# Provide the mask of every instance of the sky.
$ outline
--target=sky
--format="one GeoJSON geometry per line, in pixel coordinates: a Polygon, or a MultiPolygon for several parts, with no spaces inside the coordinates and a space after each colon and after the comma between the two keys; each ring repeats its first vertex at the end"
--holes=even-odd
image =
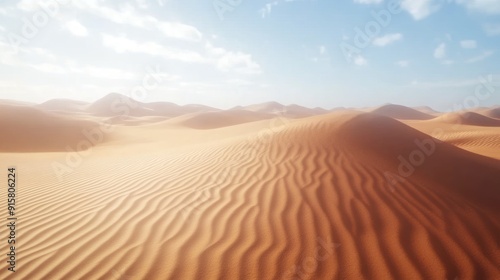
{"type": "Polygon", "coordinates": [[[167,101],[179,104],[204,104],[222,109],[270,101],[314,107],[371,107],[391,103],[409,106],[427,106],[443,111],[500,104],[500,0],[275,0],[128,0],[124,1],[98,0],[5,0],[0,2],[0,98],[40,103],[51,99],[62,98],[92,102],[111,92],[118,92],[143,102],[167,101]]]}

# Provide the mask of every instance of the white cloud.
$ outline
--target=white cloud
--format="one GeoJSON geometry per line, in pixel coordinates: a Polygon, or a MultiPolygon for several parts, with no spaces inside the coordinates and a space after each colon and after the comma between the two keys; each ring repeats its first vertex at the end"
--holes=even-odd
{"type": "Polygon", "coordinates": [[[434,51],[434,57],[438,59],[443,59],[446,55],[446,45],[445,43],[441,43],[434,51]]]}
{"type": "Polygon", "coordinates": [[[265,17],[270,15],[273,7],[278,5],[279,2],[277,1],[276,1],[269,3],[265,4],[265,5],[259,12],[262,18],[266,18],[265,17]]]}
{"type": "Polygon", "coordinates": [[[84,37],[88,35],[88,31],[86,27],[76,20],[71,20],[67,22],[66,22],[64,26],[65,28],[75,36],[84,37]]]}
{"type": "Polygon", "coordinates": [[[229,71],[233,70],[237,72],[248,74],[259,74],[261,71],[259,65],[252,60],[252,56],[250,54],[246,54],[241,52],[228,52],[221,57],[217,59],[216,64],[219,69],[223,71],[229,71]]]}
{"type": "Polygon", "coordinates": [[[326,54],[327,50],[325,46],[321,45],[319,48],[319,51],[321,55],[326,54]]]}
{"type": "Polygon", "coordinates": [[[152,16],[138,13],[132,5],[128,4],[124,5],[118,10],[104,6],[95,0],[81,1],[83,0],[73,0],[74,5],[78,8],[118,24],[129,25],[145,29],[156,28],[166,36],[172,38],[180,39],[190,41],[200,41],[202,38],[202,34],[196,27],[178,22],[172,22],[162,21],[152,16]]]}
{"type": "Polygon", "coordinates": [[[460,43],[461,47],[464,48],[469,49],[473,49],[477,47],[477,42],[474,40],[462,40],[460,43]]]}
{"type": "Polygon", "coordinates": [[[17,8],[24,11],[34,11],[40,8],[36,0],[22,0],[17,3],[17,8]]]}
{"type": "Polygon", "coordinates": [[[182,39],[186,39],[196,41],[200,41],[202,38],[202,33],[196,28],[192,26],[184,24],[177,22],[164,22],[158,21],[156,26],[163,34],[169,37],[173,38],[182,39]]]}
{"type": "Polygon", "coordinates": [[[191,63],[203,63],[212,64],[222,71],[233,71],[248,74],[256,74],[261,72],[260,65],[253,61],[252,56],[246,53],[229,51],[223,48],[215,47],[208,42],[204,45],[205,55],[199,52],[183,49],[170,48],[151,41],[143,42],[136,41],[122,36],[115,36],[107,34],[102,34],[103,41],[103,45],[119,53],[137,53],[163,57],[164,59],[181,61],[191,63]]]}
{"type": "Polygon", "coordinates": [[[208,41],[205,45],[205,48],[209,56],[208,60],[216,65],[217,68],[222,71],[233,71],[246,74],[261,74],[261,68],[259,64],[253,61],[252,55],[237,51],[238,52],[228,51],[223,48],[217,47],[212,46],[208,41]]]}
{"type": "Polygon", "coordinates": [[[94,66],[86,65],[88,66],[81,66],[77,63],[73,61],[67,61],[64,65],[49,63],[31,64],[27,64],[22,62],[16,65],[20,67],[27,66],[44,73],[57,74],[61,74],[76,73],[80,75],[83,74],[91,77],[107,79],[121,79],[130,80],[136,77],[135,74],[127,71],[115,68],[104,67],[94,66]]]}
{"type": "Polygon", "coordinates": [[[80,67],[70,66],[69,70],[74,73],[80,73],[85,74],[92,77],[110,79],[119,79],[130,80],[135,78],[136,76],[134,73],[128,72],[120,69],[103,67],[90,66],[86,66],[80,67]]]}
{"type": "Polygon", "coordinates": [[[402,39],[403,38],[402,34],[398,33],[392,33],[394,34],[389,34],[379,37],[378,37],[373,40],[373,44],[376,46],[380,46],[381,47],[385,46],[402,39]]]}
{"type": "Polygon", "coordinates": [[[410,63],[408,60],[399,60],[401,61],[397,61],[396,64],[401,67],[404,68],[404,67],[408,67],[410,63]]]}
{"type": "Polygon", "coordinates": [[[378,4],[383,2],[383,0],[354,0],[355,3],[366,4],[378,4]]]}
{"type": "Polygon", "coordinates": [[[29,66],[41,72],[47,73],[60,74],[64,74],[68,72],[62,67],[58,65],[46,63],[41,63],[43,64],[29,64],[29,66]]]}
{"type": "Polygon", "coordinates": [[[136,0],[136,2],[137,6],[141,9],[148,9],[149,7],[147,0],[136,0]]]}
{"type": "Polygon", "coordinates": [[[119,53],[139,53],[157,56],[161,56],[166,59],[187,62],[203,63],[205,60],[200,53],[192,51],[167,47],[151,41],[141,42],[126,38],[125,36],[117,36],[106,34],[102,34],[103,45],[119,53]]]}
{"type": "Polygon", "coordinates": [[[409,13],[416,20],[420,20],[426,17],[435,12],[439,9],[439,5],[433,2],[436,2],[433,0],[402,0],[401,5],[401,7],[409,13]]]}
{"type": "Polygon", "coordinates": [[[457,4],[458,3],[463,5],[470,10],[482,13],[489,14],[500,14],[500,1],[496,0],[457,0],[457,4]]]}
{"type": "Polygon", "coordinates": [[[488,36],[495,36],[500,35],[500,24],[485,24],[484,26],[483,24],[483,29],[488,36]]]}
{"type": "Polygon", "coordinates": [[[358,55],[353,59],[355,60],[353,60],[356,65],[361,66],[367,65],[368,62],[367,61],[363,56],[359,55],[358,55]]]}
{"type": "Polygon", "coordinates": [[[471,58],[467,60],[466,59],[466,63],[473,63],[481,61],[487,58],[492,55],[493,55],[494,52],[492,51],[484,51],[483,53],[475,57],[471,58]]]}
{"type": "Polygon", "coordinates": [[[270,2],[264,5],[264,7],[259,10],[259,12],[262,18],[264,18],[270,15],[272,11],[273,7],[278,6],[280,3],[285,2],[287,3],[292,2],[301,1],[299,0],[275,0],[277,1],[270,2]]]}

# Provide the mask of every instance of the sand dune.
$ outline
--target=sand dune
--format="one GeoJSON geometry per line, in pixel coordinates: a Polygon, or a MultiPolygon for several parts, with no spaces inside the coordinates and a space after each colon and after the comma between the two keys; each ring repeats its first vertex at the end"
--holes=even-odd
{"type": "Polygon", "coordinates": [[[68,99],[53,99],[36,106],[39,108],[50,111],[68,112],[73,113],[83,113],[90,104],[86,102],[70,100],[68,99]]]}
{"type": "Polygon", "coordinates": [[[436,118],[436,121],[442,121],[454,124],[470,125],[479,126],[500,126],[500,120],[495,119],[475,112],[460,112],[458,113],[451,113],[445,114],[436,118]]]}
{"type": "Polygon", "coordinates": [[[434,116],[414,109],[399,105],[389,104],[375,109],[370,112],[372,112],[381,115],[397,119],[408,120],[425,120],[432,119],[434,116]]]}
{"type": "Polygon", "coordinates": [[[131,116],[135,117],[148,116],[152,116],[156,115],[155,111],[151,109],[144,106],[144,103],[140,102],[121,94],[115,93],[111,93],[89,105],[86,111],[92,114],[99,116],[131,116]]]}
{"type": "Polygon", "coordinates": [[[89,131],[100,126],[94,122],[56,115],[30,107],[26,107],[5,105],[0,105],[0,152],[11,152],[15,153],[62,151],[66,151],[66,146],[75,146],[80,143],[84,135],[84,131],[89,131]]]}
{"type": "Polygon", "coordinates": [[[199,129],[211,129],[229,126],[251,122],[259,121],[263,120],[270,119],[277,116],[271,114],[255,112],[243,110],[230,110],[226,111],[207,112],[182,115],[183,116],[170,120],[169,122],[181,125],[192,128],[199,129]]]}
{"type": "Polygon", "coordinates": [[[318,115],[325,114],[329,111],[322,108],[317,107],[312,109],[301,106],[294,104],[285,107],[285,111],[283,115],[283,116],[291,118],[301,118],[318,115]]]}
{"type": "Polygon", "coordinates": [[[283,112],[286,106],[281,104],[277,102],[264,102],[266,103],[257,104],[241,107],[241,109],[257,112],[266,113],[272,113],[283,112]]]}
{"type": "Polygon", "coordinates": [[[268,102],[264,103],[234,108],[255,112],[262,113],[279,115],[283,117],[292,118],[301,118],[328,113],[328,110],[323,109],[318,107],[313,109],[294,104],[288,105],[283,105],[277,102],[268,102]]]}
{"type": "Polygon", "coordinates": [[[430,115],[437,115],[441,114],[441,113],[435,110],[428,106],[417,106],[419,107],[414,107],[412,108],[423,113],[430,115]]]}
{"type": "Polygon", "coordinates": [[[500,107],[495,108],[489,109],[483,111],[482,114],[491,118],[493,118],[500,119],[500,107]]]}
{"type": "Polygon", "coordinates": [[[450,188],[448,195],[462,193],[464,198],[470,200],[477,198],[478,207],[491,207],[495,210],[500,210],[500,205],[493,198],[500,197],[500,189],[498,185],[500,177],[500,165],[498,161],[487,158],[459,149],[452,145],[440,142],[426,134],[420,132],[390,118],[367,114],[362,114],[354,117],[343,125],[338,134],[345,144],[356,145],[344,148],[367,160],[373,159],[373,166],[382,166],[396,174],[400,173],[398,169],[401,163],[397,158],[402,155],[410,163],[413,157],[418,161],[423,160],[422,166],[411,166],[416,170],[411,178],[416,179],[421,178],[426,179],[430,177],[437,182],[435,188],[450,188]],[[424,157],[410,155],[416,151],[424,157]],[[480,187],[475,183],[481,182],[480,187]]]}
{"type": "MultiPolygon", "coordinates": [[[[19,206],[23,211],[19,241],[22,247],[22,260],[15,275],[1,269],[1,279],[435,279],[499,279],[500,256],[498,252],[500,225],[500,161],[462,149],[447,141],[439,142],[423,132],[435,127],[453,127],[446,122],[432,121],[409,122],[413,127],[380,113],[389,111],[400,117],[423,118],[408,108],[390,107],[372,114],[346,110],[283,122],[283,116],[264,112],[239,110],[194,113],[187,110],[185,114],[159,123],[144,117],[131,116],[144,122],[119,127],[105,136],[110,140],[94,147],[71,171],[58,177],[52,167],[53,162],[66,163],[68,153],[0,154],[0,163],[17,166],[21,175],[19,206]],[[401,158],[410,163],[401,169],[401,158]]],[[[55,123],[77,121],[67,116],[57,116],[29,108],[1,108],[0,114],[28,116],[18,122],[33,123],[45,119],[55,123]]],[[[453,134],[457,141],[469,130],[494,132],[497,127],[463,126],[463,132],[453,134]]],[[[500,154],[499,144],[491,147],[491,151],[500,154]]],[[[467,135],[480,141],[483,134],[467,135]]],[[[50,127],[47,134],[62,133],[50,127]]],[[[65,143],[69,136],[57,135],[65,143]]],[[[107,112],[103,105],[96,113],[107,112]]],[[[32,140],[23,145],[38,143],[32,140]]]]}
{"type": "Polygon", "coordinates": [[[220,111],[217,109],[206,106],[200,105],[193,105],[195,104],[180,106],[176,104],[167,102],[154,102],[150,103],[144,104],[145,107],[152,110],[159,116],[175,117],[187,114],[190,114],[198,112],[220,111]]]}

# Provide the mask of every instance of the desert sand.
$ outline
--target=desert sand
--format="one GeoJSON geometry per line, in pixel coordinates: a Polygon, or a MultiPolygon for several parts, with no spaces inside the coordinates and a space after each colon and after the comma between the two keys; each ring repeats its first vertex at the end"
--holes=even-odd
{"type": "MultiPolygon", "coordinates": [[[[295,105],[284,106],[273,102],[224,110],[198,105],[179,106],[171,103],[141,103],[117,94],[111,94],[93,103],[54,99],[39,105],[0,100],[0,167],[4,176],[9,165],[18,169],[18,258],[17,271],[0,270],[0,279],[383,279],[500,279],[500,118],[498,108],[442,114],[431,110],[390,105],[363,111],[310,109],[295,105]]],[[[8,243],[1,239],[4,258],[8,243]]]]}

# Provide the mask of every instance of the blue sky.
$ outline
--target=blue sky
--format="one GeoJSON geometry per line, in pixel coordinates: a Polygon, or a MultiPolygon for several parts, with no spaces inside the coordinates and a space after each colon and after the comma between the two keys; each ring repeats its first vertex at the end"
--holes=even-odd
{"type": "Polygon", "coordinates": [[[350,0],[346,1],[306,0],[251,1],[247,0],[130,0],[126,1],[74,0],[13,1],[7,0],[0,3],[0,98],[40,102],[55,98],[64,98],[93,101],[111,92],[119,92],[145,102],[164,100],[180,104],[199,103],[221,108],[270,101],[314,107],[360,107],[396,103],[409,106],[427,105],[440,110],[448,110],[465,105],[489,106],[500,104],[500,72],[499,66],[500,26],[500,0],[350,0]],[[144,79],[150,80],[148,89],[144,90],[144,79]]]}

